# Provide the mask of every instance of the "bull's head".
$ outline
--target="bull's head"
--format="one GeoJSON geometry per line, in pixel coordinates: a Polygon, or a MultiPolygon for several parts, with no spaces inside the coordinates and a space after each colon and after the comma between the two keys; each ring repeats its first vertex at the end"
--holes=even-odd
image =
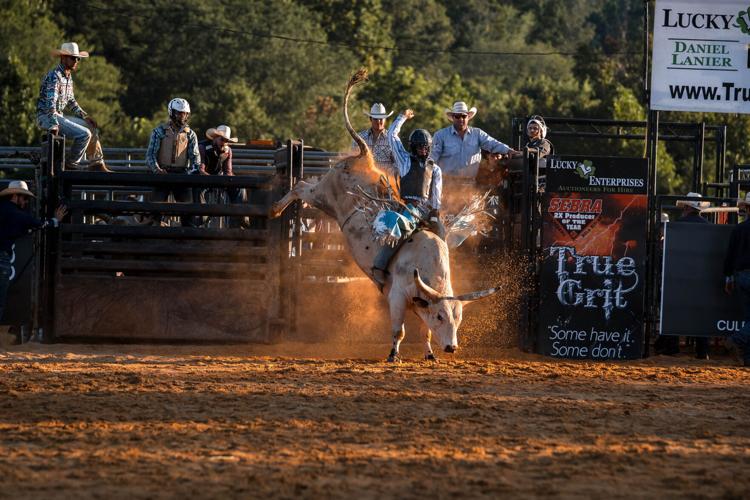
{"type": "Polygon", "coordinates": [[[424,282],[415,268],[414,273],[415,285],[420,296],[412,297],[417,313],[427,326],[436,336],[446,352],[451,353],[455,352],[458,347],[458,341],[457,332],[462,320],[462,313],[463,305],[491,295],[497,292],[499,288],[494,288],[468,293],[453,297],[443,295],[424,282]]]}

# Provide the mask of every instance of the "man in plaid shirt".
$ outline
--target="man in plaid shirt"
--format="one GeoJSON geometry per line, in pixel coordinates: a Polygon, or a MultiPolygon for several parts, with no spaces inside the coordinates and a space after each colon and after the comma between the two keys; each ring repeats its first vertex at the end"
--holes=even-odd
{"type": "Polygon", "coordinates": [[[77,70],[80,59],[88,57],[88,52],[80,51],[76,42],[63,43],[60,49],[51,51],[53,55],[60,56],[60,63],[46,74],[41,84],[37,107],[36,121],[39,127],[54,134],[61,133],[73,141],[70,157],[66,162],[66,168],[77,169],[83,157],[84,153],[88,153],[90,170],[111,171],[104,165],[102,150],[99,142],[96,123],[80,106],[74,97],[72,73],[77,70]],[[62,113],[69,106],[74,116],[67,116],[62,113]]]}

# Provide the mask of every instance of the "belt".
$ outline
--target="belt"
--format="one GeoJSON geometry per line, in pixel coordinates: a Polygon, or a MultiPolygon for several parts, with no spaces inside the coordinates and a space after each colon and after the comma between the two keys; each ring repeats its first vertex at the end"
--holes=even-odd
{"type": "Polygon", "coordinates": [[[172,167],[166,166],[168,167],[164,167],[164,170],[171,173],[187,173],[187,167],[172,167]]]}

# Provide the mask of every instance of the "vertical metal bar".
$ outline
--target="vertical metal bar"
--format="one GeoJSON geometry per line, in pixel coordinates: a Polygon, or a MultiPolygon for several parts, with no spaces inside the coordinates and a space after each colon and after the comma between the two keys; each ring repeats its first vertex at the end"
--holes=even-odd
{"type": "Polygon", "coordinates": [[[702,122],[696,125],[696,133],[694,145],[694,157],[693,176],[692,191],[704,194],[702,187],[703,185],[703,162],[705,138],[705,122],[702,122]]]}
{"type": "Polygon", "coordinates": [[[718,171],[717,178],[717,182],[724,182],[725,177],[726,157],[727,128],[728,126],[724,125],[719,129],[720,137],[717,143],[717,167],[718,171]]]}
{"type": "Polygon", "coordinates": [[[657,175],[657,157],[659,134],[659,112],[650,110],[648,117],[647,153],[649,169],[648,202],[647,231],[647,266],[645,307],[646,313],[644,328],[644,357],[648,357],[650,353],[650,341],[655,325],[656,311],[658,296],[657,289],[658,285],[655,281],[655,268],[656,246],[658,242],[658,235],[656,219],[656,197],[657,189],[656,185],[657,175]]]}
{"type": "Polygon", "coordinates": [[[643,31],[643,80],[644,98],[648,106],[650,98],[649,63],[649,55],[650,51],[649,40],[649,6],[650,0],[644,0],[643,31]]]}

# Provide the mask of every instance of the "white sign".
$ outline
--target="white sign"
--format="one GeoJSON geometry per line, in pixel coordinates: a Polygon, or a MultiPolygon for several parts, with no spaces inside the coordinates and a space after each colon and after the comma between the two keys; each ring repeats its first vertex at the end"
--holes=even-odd
{"type": "Polygon", "coordinates": [[[651,109],[662,110],[713,112],[750,113],[750,0],[657,0],[654,17],[654,25],[651,94],[651,109]]]}

